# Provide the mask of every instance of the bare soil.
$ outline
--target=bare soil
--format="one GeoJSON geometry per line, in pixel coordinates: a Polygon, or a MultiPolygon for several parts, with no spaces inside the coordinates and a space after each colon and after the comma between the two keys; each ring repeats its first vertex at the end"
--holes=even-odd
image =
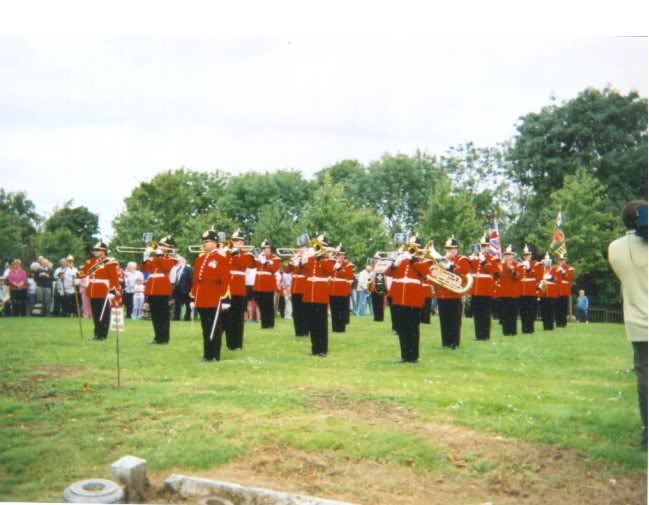
{"type": "Polygon", "coordinates": [[[152,481],[159,489],[169,473],[181,473],[257,487],[263,487],[294,493],[312,495],[367,505],[434,504],[465,505],[491,502],[495,505],[540,504],[638,505],[647,503],[647,473],[612,475],[605,465],[585,459],[573,450],[539,444],[528,443],[489,433],[478,432],[447,423],[432,423],[421,420],[413,410],[393,405],[355,399],[350,394],[340,391],[334,393],[321,391],[312,395],[308,403],[332,416],[352,420],[357,419],[364,424],[385,426],[393,423],[403,432],[417,434],[425,438],[447,458],[448,468],[440,472],[422,471],[405,466],[352,459],[335,451],[313,453],[280,446],[266,447],[226,465],[198,474],[180,469],[152,475],[152,481]]]}

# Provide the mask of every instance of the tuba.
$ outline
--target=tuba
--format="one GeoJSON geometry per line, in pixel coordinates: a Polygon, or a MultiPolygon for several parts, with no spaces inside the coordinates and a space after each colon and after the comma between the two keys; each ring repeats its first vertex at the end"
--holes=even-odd
{"type": "Polygon", "coordinates": [[[451,291],[458,294],[463,294],[469,291],[473,283],[473,278],[470,273],[466,274],[466,281],[459,275],[449,271],[448,268],[450,262],[438,252],[435,249],[432,241],[425,245],[423,252],[424,258],[434,261],[430,269],[430,273],[427,277],[430,281],[451,291]]]}

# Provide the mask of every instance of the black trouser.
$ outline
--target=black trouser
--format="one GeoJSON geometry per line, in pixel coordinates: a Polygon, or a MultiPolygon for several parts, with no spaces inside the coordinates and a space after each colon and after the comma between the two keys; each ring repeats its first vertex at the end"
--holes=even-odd
{"type": "Polygon", "coordinates": [[[460,344],[460,334],[462,314],[462,299],[438,299],[438,304],[442,342],[442,347],[458,348],[460,344]]]}
{"type": "Polygon", "coordinates": [[[94,324],[94,338],[100,340],[107,339],[110,323],[111,309],[110,302],[104,298],[96,299],[91,298],[90,300],[92,313],[94,324]],[[103,316],[100,321],[101,314],[103,309],[103,316]]]}
{"type": "Polygon", "coordinates": [[[399,337],[401,356],[402,360],[408,362],[416,362],[419,358],[420,326],[421,309],[416,307],[401,306],[393,305],[394,320],[397,333],[399,337]]]}
{"type": "Polygon", "coordinates": [[[243,345],[244,319],[244,315],[246,303],[246,295],[239,296],[233,295],[231,298],[231,305],[229,309],[224,312],[224,326],[226,337],[226,347],[231,350],[238,349],[242,349],[243,345]]]}
{"type": "Polygon", "coordinates": [[[181,311],[183,306],[185,307],[185,311],[184,320],[190,322],[192,314],[191,305],[191,301],[189,295],[180,293],[174,293],[173,297],[175,302],[174,307],[174,320],[179,321],[181,318],[181,311]]]}
{"type": "Polygon", "coordinates": [[[311,339],[312,354],[316,355],[323,354],[327,354],[328,350],[328,333],[327,310],[327,304],[315,303],[303,303],[303,307],[306,319],[307,328],[311,339]]]}
{"type": "Polygon", "coordinates": [[[522,334],[529,334],[534,333],[534,327],[537,311],[537,298],[534,296],[523,296],[519,298],[520,308],[520,314],[522,330],[522,334]]]}
{"type": "Polygon", "coordinates": [[[508,297],[501,298],[501,314],[503,335],[508,336],[513,336],[517,334],[517,323],[519,303],[518,298],[508,297]]]}
{"type": "Polygon", "coordinates": [[[216,308],[197,308],[200,316],[203,338],[203,360],[208,361],[220,361],[221,344],[223,327],[222,322],[222,312],[219,310],[219,316],[214,326],[214,320],[216,313],[216,308]]]}
{"type": "Polygon", "coordinates": [[[158,343],[169,343],[170,325],[169,297],[168,295],[149,295],[148,299],[154,331],[154,341],[158,343]]]}
{"type": "Polygon", "coordinates": [[[647,398],[648,390],[647,386],[648,378],[647,360],[648,352],[648,346],[647,342],[632,342],[634,353],[634,367],[637,378],[637,385],[639,406],[641,418],[643,426],[642,439],[642,444],[647,448],[647,398]]]}
{"type": "Polygon", "coordinates": [[[330,296],[332,327],[332,332],[346,332],[346,327],[347,318],[349,311],[349,298],[346,296],[330,296]]]}
{"type": "Polygon", "coordinates": [[[500,309],[500,298],[492,298],[492,319],[498,320],[500,324],[501,322],[500,309]]]}
{"type": "Polygon", "coordinates": [[[277,311],[278,313],[282,319],[285,317],[286,301],[284,296],[283,295],[279,295],[278,303],[278,307],[277,311]]]}
{"type": "Polygon", "coordinates": [[[27,316],[27,308],[26,304],[27,294],[27,289],[22,289],[18,290],[12,289],[10,294],[13,316],[27,316]]]}
{"type": "Polygon", "coordinates": [[[291,295],[292,303],[292,314],[294,326],[295,334],[296,337],[304,337],[308,336],[308,331],[305,316],[305,310],[303,302],[303,293],[295,293],[291,295]]]}
{"type": "Polygon", "coordinates": [[[489,340],[490,338],[491,322],[492,298],[488,296],[471,296],[471,302],[475,331],[475,336],[476,340],[489,340]]]}
{"type": "Polygon", "coordinates": [[[371,292],[371,301],[373,309],[373,320],[380,322],[384,321],[384,296],[380,295],[375,292],[371,292]]]}
{"type": "Polygon", "coordinates": [[[133,297],[134,293],[130,292],[124,292],[123,295],[123,302],[126,309],[126,317],[131,318],[132,313],[133,309],[133,297]]]}
{"type": "Polygon", "coordinates": [[[561,296],[556,299],[555,318],[555,322],[557,327],[566,327],[567,325],[568,308],[569,302],[569,296],[561,296]]]}
{"type": "Polygon", "coordinates": [[[394,310],[394,306],[393,302],[392,297],[388,296],[386,296],[387,305],[388,305],[390,312],[391,324],[391,328],[393,332],[397,332],[395,321],[394,310]]]}
{"type": "Polygon", "coordinates": [[[57,317],[65,315],[64,312],[64,295],[61,295],[56,289],[53,294],[53,303],[52,316],[57,317]]]}
{"type": "Polygon", "coordinates": [[[426,324],[430,324],[431,322],[432,300],[432,298],[424,298],[424,304],[420,311],[420,322],[426,324]]]}
{"type": "Polygon", "coordinates": [[[273,328],[275,320],[274,296],[274,292],[254,292],[254,297],[255,301],[259,307],[261,320],[261,329],[273,328]]]}
{"type": "Polygon", "coordinates": [[[543,297],[540,300],[541,318],[542,316],[543,328],[545,330],[554,330],[554,298],[543,297]]]}

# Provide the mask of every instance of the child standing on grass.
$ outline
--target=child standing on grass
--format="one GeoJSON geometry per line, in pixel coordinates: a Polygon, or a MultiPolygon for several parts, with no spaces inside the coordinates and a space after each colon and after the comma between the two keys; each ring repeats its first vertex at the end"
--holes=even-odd
{"type": "Polygon", "coordinates": [[[579,295],[577,299],[576,308],[576,317],[578,322],[583,323],[588,323],[588,312],[589,302],[588,298],[585,294],[585,290],[579,290],[579,295]]]}
{"type": "Polygon", "coordinates": [[[144,290],[144,283],[142,278],[138,277],[135,281],[135,285],[133,289],[133,304],[132,319],[136,320],[141,318],[143,313],[144,299],[145,299],[144,290]]]}

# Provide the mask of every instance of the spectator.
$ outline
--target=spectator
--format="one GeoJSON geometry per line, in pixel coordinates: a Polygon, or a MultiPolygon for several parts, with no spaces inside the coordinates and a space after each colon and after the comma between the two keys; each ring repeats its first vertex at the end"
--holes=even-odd
{"type": "Polygon", "coordinates": [[[6,281],[11,291],[11,302],[13,314],[15,316],[27,316],[26,307],[27,289],[28,285],[26,272],[22,268],[22,261],[16,258],[12,263],[6,281]]]}
{"type": "Polygon", "coordinates": [[[186,264],[186,259],[179,256],[177,265],[172,269],[170,273],[172,285],[172,294],[175,302],[173,319],[177,321],[181,320],[181,314],[183,306],[185,307],[184,321],[190,321],[192,317],[191,299],[190,296],[193,280],[193,268],[186,264]]]}
{"type": "Polygon", "coordinates": [[[254,300],[253,291],[254,283],[256,276],[256,268],[247,268],[245,275],[246,289],[247,307],[245,315],[245,320],[250,322],[254,322],[258,323],[260,319],[259,310],[258,306],[254,300]]]}
{"type": "Polygon", "coordinates": [[[135,278],[135,283],[133,287],[132,298],[132,309],[131,318],[135,320],[142,318],[143,313],[143,309],[145,297],[144,293],[145,289],[143,276],[135,278]]]}
{"type": "Polygon", "coordinates": [[[54,274],[53,295],[53,306],[52,315],[57,317],[64,315],[65,311],[64,307],[65,299],[64,279],[64,275],[63,271],[60,267],[55,270],[54,274]]]}
{"type": "Polygon", "coordinates": [[[358,295],[357,291],[358,287],[358,275],[354,274],[352,282],[351,291],[351,301],[350,299],[351,306],[350,308],[353,314],[354,315],[358,315],[358,295]]]}
{"type": "Polygon", "coordinates": [[[54,279],[54,275],[52,270],[49,266],[49,261],[44,258],[39,262],[40,266],[36,273],[35,277],[37,288],[37,301],[41,303],[41,316],[47,316],[49,312],[52,299],[52,291],[54,279]]]}
{"type": "Polygon", "coordinates": [[[626,203],[622,213],[622,220],[627,231],[626,235],[614,241],[609,245],[608,258],[611,266],[621,283],[624,316],[627,339],[631,341],[634,353],[634,366],[637,377],[637,386],[640,412],[643,428],[641,439],[642,446],[647,449],[647,304],[648,300],[647,279],[647,201],[636,200],[626,203]]]}
{"type": "Polygon", "coordinates": [[[583,289],[579,291],[579,295],[577,299],[576,306],[576,317],[578,322],[583,323],[588,323],[588,316],[589,300],[587,296],[585,296],[585,292],[583,289]]]}
{"type": "Polygon", "coordinates": [[[357,293],[358,303],[358,316],[365,316],[365,309],[367,305],[367,300],[369,296],[368,285],[370,278],[371,266],[367,265],[358,275],[357,293]]]}
{"type": "Polygon", "coordinates": [[[30,266],[30,270],[28,276],[27,303],[27,315],[32,316],[33,314],[33,310],[37,302],[37,287],[35,279],[36,273],[40,266],[37,262],[33,262],[30,266]]]}
{"type": "Polygon", "coordinates": [[[285,319],[292,319],[292,302],[291,297],[290,290],[292,279],[292,275],[286,266],[285,268],[281,270],[282,278],[282,284],[284,293],[285,301],[285,319]]]}
{"type": "Polygon", "coordinates": [[[79,279],[79,290],[81,298],[82,308],[82,314],[84,318],[89,318],[92,316],[90,300],[87,291],[89,284],[89,277],[87,276],[79,279]]]}
{"type": "Polygon", "coordinates": [[[143,274],[137,268],[137,262],[131,261],[127,263],[127,267],[124,273],[124,292],[123,299],[126,310],[126,317],[131,318],[134,305],[134,295],[136,283],[138,279],[144,280],[143,274]]]}
{"type": "Polygon", "coordinates": [[[5,276],[0,277],[0,316],[4,316],[6,317],[11,315],[11,300],[10,289],[6,282],[5,276]]]}

